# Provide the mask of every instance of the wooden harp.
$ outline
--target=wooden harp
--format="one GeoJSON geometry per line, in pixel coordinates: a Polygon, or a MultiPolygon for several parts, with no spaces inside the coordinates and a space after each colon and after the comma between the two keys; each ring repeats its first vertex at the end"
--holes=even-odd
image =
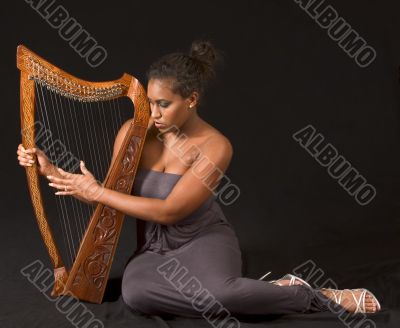
{"type": "MultiPolygon", "coordinates": [[[[131,191],[145,140],[150,114],[148,100],[144,89],[137,79],[125,73],[120,79],[106,82],[90,82],[77,78],[54,66],[25,47],[21,45],[17,49],[17,66],[20,71],[20,110],[22,143],[25,148],[31,148],[36,146],[37,137],[37,125],[35,119],[37,108],[43,105],[44,98],[38,99],[38,88],[47,92],[54,101],[53,105],[47,104],[47,111],[55,111],[60,110],[54,103],[59,101],[63,110],[71,103],[77,103],[73,110],[76,116],[80,108],[91,108],[99,103],[110,108],[114,108],[111,104],[123,98],[134,108],[134,115],[121,147],[118,152],[113,165],[107,170],[103,184],[106,188],[129,194],[131,191]]],[[[37,166],[34,164],[26,169],[28,186],[39,229],[54,268],[54,283],[51,296],[70,295],[79,299],[101,304],[120,233],[124,215],[112,208],[99,204],[92,209],[93,213],[88,215],[87,224],[81,235],[81,239],[71,260],[70,269],[65,265],[55,240],[44,205],[37,166]]],[[[74,132],[70,130],[66,132],[70,137],[74,132]]],[[[103,108],[103,115],[109,115],[103,108]]]]}

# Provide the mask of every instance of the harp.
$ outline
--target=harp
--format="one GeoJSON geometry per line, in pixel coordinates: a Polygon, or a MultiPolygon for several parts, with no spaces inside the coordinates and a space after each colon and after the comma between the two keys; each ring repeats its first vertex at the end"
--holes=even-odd
{"type": "MultiPolygon", "coordinates": [[[[22,45],[17,47],[17,66],[20,71],[20,110],[22,143],[25,148],[37,147],[38,135],[42,125],[38,125],[39,115],[38,111],[45,109],[48,116],[54,114],[52,120],[58,121],[60,125],[70,122],[63,116],[56,117],[69,110],[78,123],[89,117],[84,114],[93,114],[93,107],[100,107],[107,125],[112,125],[113,119],[118,130],[118,122],[108,115],[118,107],[118,101],[124,100],[134,111],[130,110],[127,117],[132,120],[119,150],[111,167],[103,169],[103,186],[124,193],[131,192],[146,135],[150,113],[148,102],[144,88],[137,79],[125,73],[120,79],[106,82],[89,82],[73,76],[46,61],[22,45]]],[[[65,263],[64,257],[57,246],[43,199],[43,190],[36,163],[30,167],[26,167],[27,183],[39,229],[54,268],[54,282],[51,296],[71,295],[79,299],[95,303],[101,303],[109,275],[111,266],[120,234],[124,215],[112,208],[99,204],[89,210],[80,208],[81,204],[72,203],[72,207],[76,209],[75,214],[86,215],[87,219],[86,228],[80,223],[81,240],[74,245],[74,252],[70,249],[71,256],[69,268],[65,263]]],[[[45,130],[43,139],[47,139],[48,144],[53,140],[53,149],[49,151],[49,161],[70,171],[73,162],[66,160],[62,161],[57,154],[61,149],[64,154],[67,149],[54,145],[56,136],[45,130]]],[[[67,138],[77,134],[69,125],[64,127],[67,138]]],[[[64,211],[67,207],[65,197],[58,197],[59,207],[64,211]]],[[[97,129],[99,141],[106,133],[103,126],[97,129]]],[[[73,215],[64,219],[64,234],[69,234],[65,220],[74,220],[73,215]]],[[[90,147],[91,141],[81,139],[76,149],[86,142],[90,147]]],[[[51,121],[41,112],[43,122],[51,121]]],[[[96,164],[93,160],[90,165],[86,164],[89,169],[96,164]]],[[[83,124],[87,132],[89,125],[83,124]]],[[[77,200],[68,196],[73,202],[77,200]]],[[[124,123],[120,116],[120,124],[124,123]]]]}

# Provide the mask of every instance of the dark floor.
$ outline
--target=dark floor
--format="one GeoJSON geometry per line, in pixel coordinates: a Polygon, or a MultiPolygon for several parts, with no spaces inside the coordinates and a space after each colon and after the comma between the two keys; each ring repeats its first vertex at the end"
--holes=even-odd
{"type": "MultiPolygon", "coordinates": [[[[9,221],[8,231],[2,230],[0,239],[3,243],[1,258],[3,266],[0,270],[0,290],[2,295],[0,303],[0,328],[32,327],[103,327],[210,327],[210,324],[221,327],[236,327],[235,322],[230,326],[222,321],[209,322],[205,319],[193,319],[172,316],[168,317],[150,316],[134,312],[124,305],[120,296],[120,279],[124,264],[129,254],[131,240],[126,238],[126,231],[121,238],[121,246],[117,252],[104,301],[101,305],[81,303],[83,311],[90,310],[94,317],[82,317],[80,323],[78,317],[74,317],[73,306],[65,307],[63,313],[53,300],[50,300],[21,273],[21,269],[27,265],[37,260],[41,261],[45,268],[51,268],[48,259],[33,222],[28,223],[27,217],[9,218],[2,218],[9,221]]],[[[328,312],[308,314],[240,317],[235,316],[240,322],[240,327],[305,327],[309,328],[318,327],[343,327],[347,321],[348,327],[392,327],[396,328],[400,326],[399,294],[395,287],[400,285],[400,261],[386,261],[365,267],[354,268],[352,272],[342,273],[342,282],[348,287],[367,287],[375,292],[384,307],[380,313],[365,316],[360,314],[347,318],[344,323],[335,314],[328,312]]],[[[252,263],[257,260],[251,252],[243,251],[244,263],[252,263]]],[[[133,226],[129,222],[124,231],[129,230],[133,226]]]]}

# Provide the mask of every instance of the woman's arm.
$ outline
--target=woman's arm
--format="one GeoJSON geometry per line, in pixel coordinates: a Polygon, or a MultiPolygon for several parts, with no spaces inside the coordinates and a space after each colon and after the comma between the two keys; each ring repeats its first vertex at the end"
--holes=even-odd
{"type": "Polygon", "coordinates": [[[202,148],[201,153],[191,167],[179,180],[169,195],[166,199],[159,199],[140,197],[123,194],[110,189],[104,189],[98,198],[98,202],[118,210],[126,214],[143,220],[157,222],[165,225],[174,224],[194,211],[210,197],[212,190],[216,186],[229,165],[233,153],[231,144],[225,137],[217,136],[213,136],[209,140],[202,148]],[[206,176],[212,172],[206,180],[201,178],[200,174],[206,176]]]}
{"type": "MultiPolygon", "coordinates": [[[[32,166],[35,162],[35,158],[37,165],[39,174],[48,178],[53,176],[57,178],[62,178],[62,176],[59,172],[58,167],[50,162],[46,154],[40,149],[36,147],[34,148],[25,149],[21,143],[18,147],[17,152],[19,163],[21,166],[28,167],[32,166]]],[[[76,196],[76,198],[84,202],[94,205],[94,202],[90,202],[84,198],[76,196]]]]}
{"type": "Polygon", "coordinates": [[[82,165],[81,169],[84,174],[79,176],[62,171],[63,179],[51,178],[55,182],[53,186],[61,190],[60,186],[66,185],[71,186],[71,191],[60,191],[56,194],[63,195],[73,195],[77,194],[82,197],[88,197],[83,188],[79,187],[92,185],[97,190],[91,190],[90,195],[96,195],[96,201],[129,215],[146,221],[150,221],[166,225],[174,224],[194,211],[202,205],[209,197],[223,175],[229,164],[233,153],[231,143],[223,136],[216,135],[211,137],[200,149],[201,152],[191,167],[179,180],[169,195],[166,199],[162,199],[142,197],[124,194],[98,185],[93,185],[93,177],[89,171],[82,165]],[[201,178],[200,174],[203,176],[207,176],[207,180],[201,178]]]}

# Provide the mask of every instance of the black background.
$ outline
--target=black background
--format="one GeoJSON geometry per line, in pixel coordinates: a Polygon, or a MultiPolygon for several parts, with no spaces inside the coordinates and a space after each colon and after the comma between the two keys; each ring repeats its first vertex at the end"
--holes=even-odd
{"type": "MultiPolygon", "coordinates": [[[[209,38],[225,55],[224,65],[219,68],[217,79],[209,89],[199,115],[229,138],[234,148],[234,156],[226,175],[240,188],[240,197],[233,205],[221,207],[237,232],[243,253],[245,276],[256,278],[270,270],[274,279],[310,259],[342,288],[365,287],[372,289],[386,308],[398,308],[400,299],[397,289],[400,280],[399,243],[400,229],[399,202],[399,100],[398,67],[400,63],[400,4],[396,1],[328,1],[378,53],[375,60],[368,68],[361,68],[292,0],[260,1],[205,1],[198,3],[182,1],[137,2],[116,1],[57,1],[109,52],[105,63],[92,69],[47,22],[24,1],[9,2],[1,11],[1,89],[2,102],[0,138],[2,159],[1,180],[1,284],[8,302],[1,307],[6,315],[1,317],[9,324],[17,314],[12,308],[18,301],[27,312],[35,302],[19,294],[22,290],[48,304],[18,271],[23,267],[38,258],[50,267],[35,221],[26,185],[25,172],[17,164],[15,151],[20,141],[19,102],[19,73],[15,64],[16,46],[21,43],[73,75],[92,81],[117,79],[125,72],[132,74],[145,84],[145,72],[150,63],[165,53],[188,50],[192,41],[198,38],[209,38]],[[376,198],[368,205],[361,206],[302,148],[292,139],[292,134],[311,123],[377,190],[376,198]]],[[[117,277],[135,244],[135,221],[127,218],[113,274],[117,277]]]]}

